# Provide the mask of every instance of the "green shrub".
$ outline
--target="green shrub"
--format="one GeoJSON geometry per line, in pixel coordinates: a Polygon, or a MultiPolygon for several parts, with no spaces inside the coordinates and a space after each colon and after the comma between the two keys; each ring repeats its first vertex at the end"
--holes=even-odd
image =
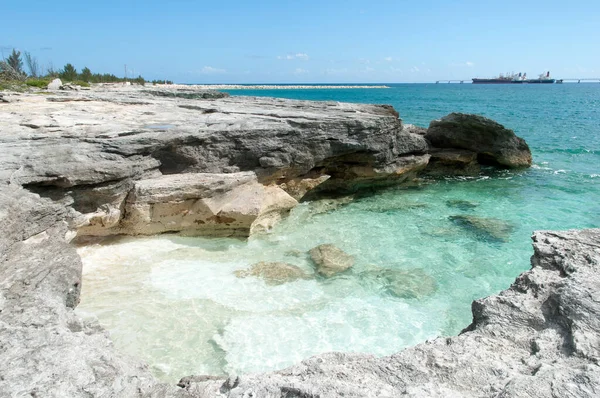
{"type": "Polygon", "coordinates": [[[80,80],[76,80],[71,82],[73,84],[78,85],[82,87],[90,87],[90,84],[88,82],[80,80]]]}
{"type": "Polygon", "coordinates": [[[47,87],[50,82],[50,80],[42,79],[29,79],[25,82],[28,86],[32,87],[43,88],[43,89],[47,88],[47,87]]]}

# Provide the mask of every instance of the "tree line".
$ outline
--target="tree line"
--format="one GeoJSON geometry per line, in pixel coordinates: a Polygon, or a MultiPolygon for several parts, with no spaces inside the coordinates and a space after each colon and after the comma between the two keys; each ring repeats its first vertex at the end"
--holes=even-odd
{"type": "MultiPolygon", "coordinates": [[[[56,71],[51,64],[44,73],[36,58],[28,52],[23,53],[25,64],[29,73],[26,72],[20,50],[13,49],[11,54],[4,60],[0,62],[0,78],[6,80],[14,80],[25,81],[29,78],[35,80],[44,81],[59,78],[65,82],[88,83],[104,83],[123,82],[127,81],[144,85],[147,81],[140,75],[136,78],[118,77],[113,74],[105,73],[94,73],[86,66],[78,72],[74,65],[68,63],[61,69],[56,71]]],[[[172,84],[172,81],[164,80],[152,80],[152,84],[161,83],[172,84]]],[[[37,85],[33,81],[31,85],[37,85]]]]}

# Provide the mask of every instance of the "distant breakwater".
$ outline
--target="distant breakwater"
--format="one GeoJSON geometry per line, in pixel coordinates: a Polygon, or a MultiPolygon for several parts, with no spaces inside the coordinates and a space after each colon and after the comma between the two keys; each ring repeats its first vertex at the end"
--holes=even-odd
{"type": "Polygon", "coordinates": [[[200,89],[225,90],[264,90],[285,89],[289,90],[296,89],[382,89],[389,88],[389,86],[381,85],[234,85],[220,84],[198,85],[182,85],[174,84],[167,87],[176,88],[188,88],[192,87],[200,89]]]}

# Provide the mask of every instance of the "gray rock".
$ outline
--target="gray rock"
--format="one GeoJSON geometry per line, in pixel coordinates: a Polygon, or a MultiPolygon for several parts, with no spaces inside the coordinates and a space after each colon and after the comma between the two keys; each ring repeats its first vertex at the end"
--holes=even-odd
{"type": "Polygon", "coordinates": [[[443,148],[465,149],[476,152],[479,163],[497,165],[512,168],[531,166],[531,153],[527,144],[522,138],[516,136],[513,131],[506,128],[500,124],[482,116],[458,113],[452,113],[439,120],[431,121],[426,137],[434,147],[443,148]]]}
{"type": "Polygon", "coordinates": [[[54,79],[48,84],[47,89],[50,90],[59,90],[63,84],[61,80],[62,79],[57,78],[55,79],[54,79]]]}
{"type": "Polygon", "coordinates": [[[277,285],[298,280],[307,279],[310,277],[304,270],[294,265],[281,262],[259,262],[244,270],[238,270],[233,273],[240,278],[245,278],[251,276],[262,278],[268,285],[277,285]]]}
{"type": "Polygon", "coordinates": [[[354,263],[354,258],[332,244],[323,244],[311,249],[309,252],[311,259],[316,266],[316,270],[319,275],[329,278],[345,271],[352,267],[354,263]]]}
{"type": "Polygon", "coordinates": [[[63,220],[67,213],[63,207],[21,189],[2,187],[0,191],[0,221],[3,226],[0,243],[0,396],[44,396],[67,397],[102,396],[134,396],[153,395],[188,396],[185,392],[157,382],[144,364],[115,352],[107,333],[96,323],[82,321],[72,310],[78,304],[81,285],[81,262],[74,248],[64,240],[68,230],[63,220]]]}
{"type": "Polygon", "coordinates": [[[469,215],[456,215],[447,217],[451,221],[470,232],[480,239],[495,242],[507,242],[514,229],[513,225],[503,220],[492,218],[481,217],[469,215]]]}
{"type": "Polygon", "coordinates": [[[436,177],[445,176],[474,176],[479,174],[481,170],[481,166],[478,160],[478,156],[476,152],[460,149],[448,149],[430,148],[430,160],[423,174],[436,177]]]}
{"type": "Polygon", "coordinates": [[[597,360],[600,353],[600,302],[593,299],[600,288],[600,229],[559,232],[538,232],[534,234],[534,253],[531,270],[521,275],[509,289],[497,295],[475,301],[473,305],[473,323],[458,336],[437,338],[387,357],[378,358],[372,355],[331,353],[315,356],[287,369],[271,373],[240,376],[233,382],[214,381],[191,383],[185,389],[198,397],[216,397],[218,392],[227,398],[258,397],[403,397],[517,397],[538,398],[566,396],[589,398],[598,396],[600,389],[600,367],[597,360]]]}

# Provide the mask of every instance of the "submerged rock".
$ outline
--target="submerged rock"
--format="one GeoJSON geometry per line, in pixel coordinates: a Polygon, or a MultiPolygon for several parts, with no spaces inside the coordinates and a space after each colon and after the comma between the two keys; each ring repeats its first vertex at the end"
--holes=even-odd
{"type": "Polygon", "coordinates": [[[309,252],[311,259],[315,263],[317,272],[321,276],[329,278],[345,271],[352,267],[354,263],[354,258],[332,244],[324,244],[311,249],[309,252]]]}
{"type": "Polygon", "coordinates": [[[412,299],[412,298],[421,299],[435,293],[437,289],[437,284],[434,278],[422,269],[418,268],[409,270],[400,270],[385,268],[378,268],[380,269],[371,270],[360,273],[359,277],[363,282],[373,286],[378,290],[399,298],[412,299]]]}
{"type": "Polygon", "coordinates": [[[453,215],[448,218],[457,225],[475,234],[479,238],[490,241],[494,241],[507,242],[514,229],[514,226],[506,221],[494,218],[489,218],[466,215],[453,215]]]}
{"type": "Polygon", "coordinates": [[[443,148],[465,149],[477,153],[477,159],[479,163],[511,168],[526,167],[531,166],[532,160],[531,152],[525,140],[515,135],[513,131],[490,119],[477,115],[457,113],[452,113],[439,120],[435,120],[431,122],[427,132],[426,137],[434,147],[443,148]]]}
{"type": "Polygon", "coordinates": [[[245,278],[251,276],[262,278],[268,285],[279,285],[288,282],[292,282],[301,279],[308,279],[310,276],[302,269],[294,265],[281,262],[259,262],[244,270],[238,270],[233,273],[239,278],[245,278]]]}
{"type": "Polygon", "coordinates": [[[479,206],[479,204],[478,203],[466,200],[450,200],[446,201],[446,206],[453,208],[458,208],[456,209],[467,211],[472,210],[479,206]]]}

